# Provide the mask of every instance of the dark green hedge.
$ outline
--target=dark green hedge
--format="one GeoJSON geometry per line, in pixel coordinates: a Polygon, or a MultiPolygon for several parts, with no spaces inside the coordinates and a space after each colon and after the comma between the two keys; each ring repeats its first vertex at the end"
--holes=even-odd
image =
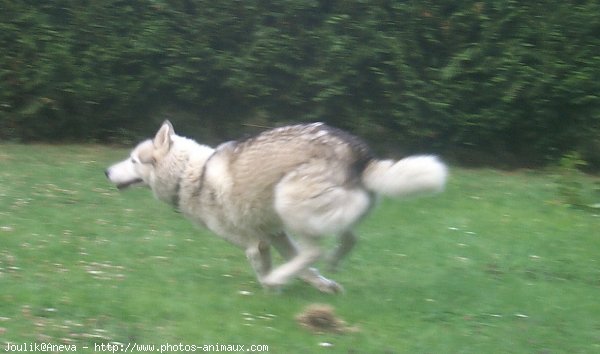
{"type": "Polygon", "coordinates": [[[351,130],[373,142],[376,148],[401,152],[436,151],[466,162],[545,163],[574,150],[597,164],[600,151],[600,4],[596,1],[328,1],[288,0],[270,1],[98,0],[12,1],[0,0],[0,138],[16,140],[125,140],[152,132],[163,118],[172,118],[185,133],[209,140],[228,138],[258,129],[252,126],[272,126],[290,122],[320,120],[351,130]]]}

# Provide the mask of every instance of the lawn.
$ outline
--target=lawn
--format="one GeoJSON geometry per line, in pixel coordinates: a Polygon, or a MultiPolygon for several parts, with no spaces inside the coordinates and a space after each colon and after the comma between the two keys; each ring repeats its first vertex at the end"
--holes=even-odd
{"type": "Polygon", "coordinates": [[[264,292],[256,282],[242,251],[194,226],[143,189],[118,192],[104,179],[103,168],[126,155],[126,150],[99,146],[0,145],[0,350],[16,349],[15,345],[39,343],[74,345],[82,352],[101,351],[94,344],[120,343],[134,352],[151,351],[134,345],[202,345],[206,344],[245,345],[267,345],[270,353],[594,353],[600,349],[600,215],[563,205],[554,178],[550,172],[452,169],[447,192],[434,197],[405,201],[384,200],[359,228],[360,244],[337,274],[326,274],[343,284],[347,293],[337,296],[323,294],[296,280],[279,294],[264,292]],[[329,304],[357,332],[314,334],[299,326],[294,317],[309,304],[329,304]]]}

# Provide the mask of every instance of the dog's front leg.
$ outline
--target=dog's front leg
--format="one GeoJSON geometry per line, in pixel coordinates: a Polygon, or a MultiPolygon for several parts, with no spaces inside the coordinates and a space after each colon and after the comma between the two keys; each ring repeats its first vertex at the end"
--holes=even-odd
{"type": "Polygon", "coordinates": [[[270,244],[264,241],[258,241],[260,242],[254,243],[247,247],[245,252],[248,259],[257,276],[258,280],[262,283],[264,277],[271,272],[272,263],[271,261],[270,244]]]}

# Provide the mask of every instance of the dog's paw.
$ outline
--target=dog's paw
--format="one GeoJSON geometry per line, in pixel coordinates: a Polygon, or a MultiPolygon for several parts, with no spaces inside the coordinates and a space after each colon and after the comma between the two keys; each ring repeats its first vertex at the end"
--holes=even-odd
{"type": "Polygon", "coordinates": [[[333,294],[340,294],[344,293],[344,289],[341,285],[334,281],[321,276],[319,280],[321,280],[316,284],[314,284],[316,288],[320,291],[324,293],[333,294]]]}

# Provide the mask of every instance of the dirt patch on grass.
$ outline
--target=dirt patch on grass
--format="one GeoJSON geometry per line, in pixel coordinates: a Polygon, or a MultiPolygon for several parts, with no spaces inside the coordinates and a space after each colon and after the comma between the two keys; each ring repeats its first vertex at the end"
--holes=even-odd
{"type": "Polygon", "coordinates": [[[303,327],[314,333],[355,333],[359,331],[359,328],[355,326],[348,326],[346,322],[335,314],[335,310],[332,306],[325,304],[310,304],[301,313],[296,316],[297,322],[303,327]]]}

